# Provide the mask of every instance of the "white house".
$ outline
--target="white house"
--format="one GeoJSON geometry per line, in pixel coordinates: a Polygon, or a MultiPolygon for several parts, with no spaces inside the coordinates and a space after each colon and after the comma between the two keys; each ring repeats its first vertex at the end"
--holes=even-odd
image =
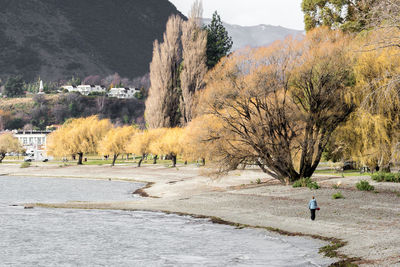
{"type": "Polygon", "coordinates": [[[17,130],[13,131],[13,135],[18,139],[23,147],[27,149],[34,148],[34,147],[39,148],[45,148],[46,144],[47,135],[51,133],[51,131],[33,131],[35,130],[29,131],[15,131],[17,130]]]}
{"type": "Polygon", "coordinates": [[[77,85],[79,86],[65,85],[67,86],[62,86],[62,88],[67,90],[70,92],[78,92],[82,94],[83,95],[88,95],[91,93],[106,93],[106,89],[104,86],[100,85],[77,85]]]}
{"type": "Polygon", "coordinates": [[[136,88],[111,88],[108,94],[109,97],[124,98],[135,98],[135,94],[139,92],[140,92],[140,90],[136,88]]]}
{"type": "Polygon", "coordinates": [[[15,130],[11,132],[13,133],[13,135],[19,140],[21,144],[26,150],[27,154],[41,155],[41,156],[45,155],[46,145],[47,135],[51,133],[51,131],[19,131],[15,130]]]}

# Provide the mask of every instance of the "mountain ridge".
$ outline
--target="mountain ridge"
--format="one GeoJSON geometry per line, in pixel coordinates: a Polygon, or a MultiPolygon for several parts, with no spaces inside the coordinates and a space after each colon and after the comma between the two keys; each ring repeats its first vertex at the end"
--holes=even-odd
{"type": "MultiPolygon", "coordinates": [[[[289,36],[293,36],[295,37],[303,35],[304,31],[297,30],[286,28],[281,26],[277,26],[262,24],[251,26],[243,26],[235,24],[231,24],[223,22],[224,27],[227,29],[229,36],[231,36],[233,40],[233,45],[232,50],[234,51],[248,46],[253,47],[265,46],[270,44],[278,40],[282,40],[289,36]]],[[[203,18],[203,24],[209,24],[211,21],[211,19],[203,18]]]]}
{"type": "Polygon", "coordinates": [[[125,77],[132,78],[140,76],[148,72],[152,54],[152,44],[155,39],[161,39],[168,17],[173,14],[177,14],[184,18],[182,14],[167,0],[71,0],[0,0],[0,75],[0,79],[12,75],[23,75],[25,80],[34,80],[39,76],[44,79],[52,81],[77,76],[84,77],[90,75],[97,75],[106,76],[116,72],[125,77]]]}

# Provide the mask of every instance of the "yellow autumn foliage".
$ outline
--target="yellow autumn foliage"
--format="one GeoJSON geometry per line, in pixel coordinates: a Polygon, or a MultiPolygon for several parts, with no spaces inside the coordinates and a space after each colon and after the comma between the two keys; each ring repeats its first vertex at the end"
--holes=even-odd
{"type": "Polygon", "coordinates": [[[128,143],[126,147],[127,152],[142,156],[138,163],[139,168],[143,160],[148,154],[153,153],[151,150],[151,144],[156,140],[160,139],[163,135],[166,129],[164,128],[154,128],[156,129],[152,129],[141,131],[137,131],[131,138],[128,143]]]}
{"type": "Polygon", "coordinates": [[[99,154],[104,155],[113,155],[113,160],[112,165],[114,165],[117,158],[120,155],[128,152],[127,149],[130,140],[137,130],[131,126],[125,126],[123,127],[111,128],[100,142],[97,150],[99,154]]]}
{"type": "Polygon", "coordinates": [[[154,140],[150,145],[150,150],[152,154],[157,155],[167,155],[171,157],[173,165],[175,167],[177,156],[181,154],[183,149],[182,147],[182,143],[181,139],[183,135],[183,128],[162,128],[158,130],[163,132],[159,138],[154,140]]]}
{"type": "Polygon", "coordinates": [[[342,147],[344,157],[353,159],[364,165],[373,169],[379,167],[389,171],[390,165],[398,161],[399,157],[400,117],[399,108],[400,110],[400,56],[398,48],[393,46],[379,47],[382,38],[387,38],[387,36],[382,36],[379,30],[369,34],[368,36],[358,41],[359,47],[365,47],[365,50],[356,54],[357,60],[354,69],[356,84],[353,98],[355,99],[358,106],[357,110],[350,118],[346,124],[336,130],[335,135],[336,142],[342,147]]]}
{"type": "Polygon", "coordinates": [[[55,156],[64,156],[78,154],[79,157],[78,164],[82,164],[82,160],[83,154],[97,152],[98,146],[99,143],[111,128],[113,126],[108,119],[99,120],[97,116],[90,116],[92,117],[72,119],[68,121],[59,129],[49,135],[47,142],[47,154],[55,156]]]}
{"type": "Polygon", "coordinates": [[[221,171],[235,169],[238,165],[256,164],[266,173],[283,182],[294,181],[302,177],[310,177],[317,167],[332,132],[347,118],[354,108],[348,92],[352,90],[352,67],[353,59],[349,57],[349,38],[339,31],[332,31],[326,28],[322,28],[309,32],[303,40],[288,39],[266,47],[241,50],[224,59],[212,70],[208,74],[206,79],[207,87],[200,97],[199,113],[209,117],[198,124],[214,130],[197,130],[200,134],[199,139],[208,144],[209,155],[218,163],[221,171]]]}
{"type": "Polygon", "coordinates": [[[4,158],[5,158],[7,153],[13,153],[11,152],[17,153],[21,153],[25,150],[24,149],[17,138],[12,135],[14,134],[10,133],[4,133],[0,134],[0,164],[4,158]]]}

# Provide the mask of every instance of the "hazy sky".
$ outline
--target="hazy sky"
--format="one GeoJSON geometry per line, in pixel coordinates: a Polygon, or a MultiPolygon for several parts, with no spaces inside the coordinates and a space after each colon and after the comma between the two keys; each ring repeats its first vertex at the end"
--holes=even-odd
{"type": "MultiPolygon", "coordinates": [[[[213,12],[217,10],[220,15],[222,20],[231,24],[238,24],[244,26],[250,26],[262,24],[278,25],[289,28],[300,30],[304,30],[303,15],[301,9],[301,0],[203,0],[204,14],[204,18],[211,18],[213,12]]],[[[193,2],[192,0],[169,0],[186,16],[193,2]]]]}

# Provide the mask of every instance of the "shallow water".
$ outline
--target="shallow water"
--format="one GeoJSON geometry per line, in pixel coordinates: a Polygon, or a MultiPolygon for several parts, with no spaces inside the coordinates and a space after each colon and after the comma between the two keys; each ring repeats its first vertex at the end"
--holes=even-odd
{"type": "Polygon", "coordinates": [[[73,200],[88,201],[121,200],[133,200],[137,198],[130,193],[142,185],[124,182],[83,180],[0,177],[0,266],[7,266],[327,266],[333,260],[321,257],[317,252],[322,243],[314,240],[296,237],[286,237],[260,230],[250,229],[236,229],[230,226],[214,224],[207,220],[161,213],[99,210],[41,209],[24,209],[20,206],[9,206],[16,203],[31,202],[57,202],[73,200]]]}

